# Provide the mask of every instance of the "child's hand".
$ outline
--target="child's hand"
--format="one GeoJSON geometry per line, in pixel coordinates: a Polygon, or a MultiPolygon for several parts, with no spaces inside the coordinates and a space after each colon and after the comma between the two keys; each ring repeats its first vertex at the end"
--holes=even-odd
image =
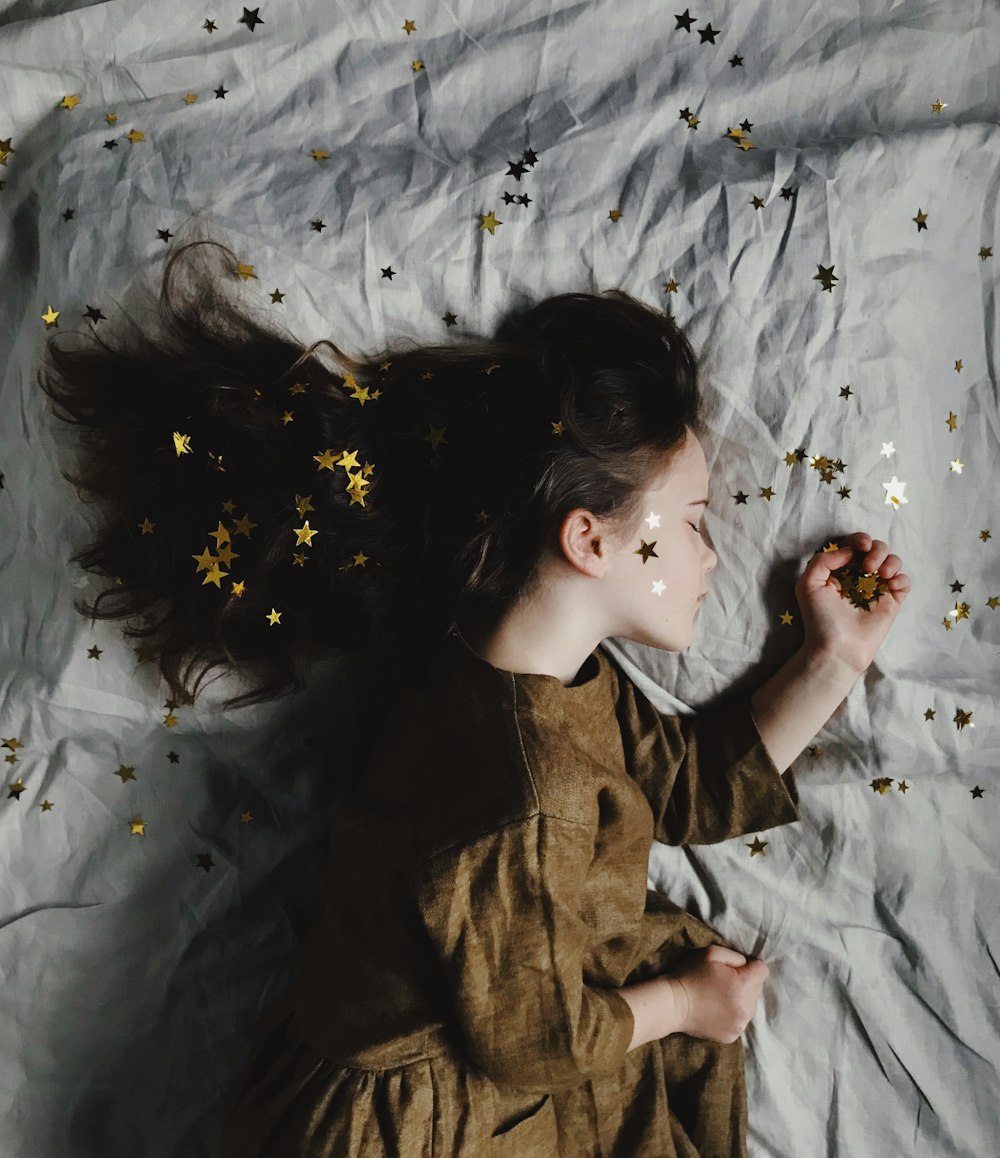
{"type": "Polygon", "coordinates": [[[887,544],[861,531],[843,538],[837,551],[818,554],[810,561],[794,589],[803,616],[805,633],[804,649],[832,657],[858,674],[867,669],[888,632],[911,586],[909,578],[901,570],[902,563],[898,556],[889,553],[887,544]],[[852,560],[855,551],[859,552],[858,564],[864,571],[877,574],[886,582],[887,591],[864,607],[858,607],[840,593],[839,580],[830,574],[852,560]]]}
{"type": "Polygon", "coordinates": [[[678,990],[679,1006],[678,1031],[690,1036],[725,1044],[736,1041],[754,1015],[769,968],[763,961],[747,958],[739,952],[720,945],[711,945],[707,949],[689,952],[665,976],[678,990]]]}

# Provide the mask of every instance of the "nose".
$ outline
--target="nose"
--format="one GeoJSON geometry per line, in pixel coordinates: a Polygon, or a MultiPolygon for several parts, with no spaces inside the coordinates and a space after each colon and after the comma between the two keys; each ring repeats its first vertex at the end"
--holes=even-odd
{"type": "Polygon", "coordinates": [[[710,571],[716,567],[718,560],[718,555],[713,549],[706,544],[706,550],[709,562],[706,565],[706,571],[710,571]]]}

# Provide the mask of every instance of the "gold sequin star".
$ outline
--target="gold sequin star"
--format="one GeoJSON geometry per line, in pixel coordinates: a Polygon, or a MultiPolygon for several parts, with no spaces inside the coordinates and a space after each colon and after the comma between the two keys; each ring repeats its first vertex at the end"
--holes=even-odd
{"type": "Polygon", "coordinates": [[[312,538],[319,532],[315,529],[310,529],[309,521],[307,519],[301,528],[292,528],[298,537],[296,541],[296,546],[305,542],[308,546],[312,546],[312,538]]]}
{"type": "Polygon", "coordinates": [[[971,727],[975,726],[972,720],[972,712],[958,708],[953,719],[958,730],[962,730],[967,726],[971,727]]]}
{"type": "Polygon", "coordinates": [[[822,282],[822,290],[832,292],[833,287],[833,283],[839,280],[837,276],[833,273],[835,266],[825,267],[818,265],[818,272],[812,279],[822,282]]]}
{"type": "Polygon", "coordinates": [[[783,625],[790,625],[793,621],[793,617],[791,613],[786,610],[780,616],[780,620],[783,625]]]}
{"type": "Polygon", "coordinates": [[[751,850],[750,854],[752,858],[755,855],[766,855],[764,850],[769,842],[762,842],[758,836],[752,844],[748,844],[747,847],[751,850]]]}

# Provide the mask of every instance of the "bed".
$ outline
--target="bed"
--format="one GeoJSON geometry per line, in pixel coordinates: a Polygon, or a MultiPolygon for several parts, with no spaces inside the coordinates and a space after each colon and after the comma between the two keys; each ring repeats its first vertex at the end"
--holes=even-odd
{"type": "Polygon", "coordinates": [[[771,968],[761,1005],[745,1036],[753,1158],[1000,1156],[998,673],[1000,669],[997,352],[1000,12],[994,5],[902,0],[857,5],[741,0],[675,12],[647,2],[447,4],[393,9],[350,1],[255,8],[17,0],[0,5],[0,691],[0,1135],[3,1154],[59,1158],[209,1158],[257,1017],[283,993],[321,889],[327,828],[391,680],[386,664],[318,664],[311,686],[282,701],[232,710],[219,706],[234,685],[220,680],[194,708],[169,702],[152,660],[113,624],[87,622],[72,606],[101,582],[67,563],[94,519],[61,473],[73,466],[73,437],[53,419],[34,379],[38,357],[52,332],[114,326],[138,277],[153,283],[194,220],[254,267],[246,289],[306,343],[328,336],[348,349],[486,333],[515,300],[618,286],[673,313],[702,355],[712,493],[705,526],[720,557],[692,650],[676,656],[614,638],[605,647],[663,712],[693,712],[767,677],[802,639],[792,585],[809,555],[839,535],[864,528],[900,554],[915,587],[876,662],[796,763],[802,821],[713,846],[651,848],[648,881],[771,968]]]}

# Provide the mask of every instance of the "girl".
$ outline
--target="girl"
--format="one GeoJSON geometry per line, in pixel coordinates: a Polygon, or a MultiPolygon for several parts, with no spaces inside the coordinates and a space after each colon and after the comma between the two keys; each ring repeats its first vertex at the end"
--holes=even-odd
{"type": "Polygon", "coordinates": [[[191,700],[213,666],[260,672],[263,683],[227,704],[270,696],[303,684],[302,661],[336,649],[410,651],[348,799],[335,812],[325,909],[315,917],[297,966],[295,985],[259,1026],[255,1046],[232,1094],[221,1158],[733,1158],[746,1154],[746,1097],[740,1036],[752,1018],[769,968],[729,947],[708,926],[644,886],[651,841],[709,844],[798,819],[798,792],[789,766],[871,662],[911,586],[886,544],[860,532],[815,555],[795,587],[804,622],[804,644],[754,695],[731,700],[699,717],[659,714],[599,645],[608,636],[677,652],[692,643],[696,616],[717,559],[701,528],[708,496],[696,362],[688,341],[670,318],[621,292],[563,294],[509,315],[493,339],[450,346],[415,346],[353,360],[331,343],[301,344],[264,327],[220,293],[205,261],[218,254],[232,277],[238,261],[212,241],[183,246],[167,263],[159,334],[147,328],[131,344],[49,352],[53,370],[41,383],[69,420],[84,425],[82,472],[73,479],[106,505],[109,517],[92,544],[73,558],[116,584],[79,610],[100,618],[142,616],[129,635],[157,635],[162,674],[176,697],[191,700]],[[834,573],[850,563],[869,574],[870,603],[856,607],[834,573]],[[185,267],[198,273],[185,303],[175,283],[185,267]],[[337,354],[339,373],[320,362],[315,349],[327,344],[337,354]]]}

